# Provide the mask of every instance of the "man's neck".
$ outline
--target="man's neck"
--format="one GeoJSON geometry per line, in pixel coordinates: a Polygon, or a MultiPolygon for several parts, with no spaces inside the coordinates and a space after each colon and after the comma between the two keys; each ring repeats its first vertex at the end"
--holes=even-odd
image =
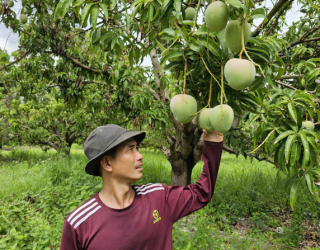
{"type": "Polygon", "coordinates": [[[99,196],[102,202],[106,205],[111,208],[120,209],[122,209],[130,205],[133,201],[135,194],[134,190],[130,184],[122,184],[109,182],[106,186],[104,182],[103,189],[99,192],[99,196]]]}

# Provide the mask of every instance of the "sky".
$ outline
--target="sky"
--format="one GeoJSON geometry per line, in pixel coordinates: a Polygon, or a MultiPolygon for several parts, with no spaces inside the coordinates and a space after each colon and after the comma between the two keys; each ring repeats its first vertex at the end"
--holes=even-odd
{"type": "MultiPolygon", "coordinates": [[[[19,42],[19,38],[18,33],[13,33],[11,29],[7,29],[3,23],[0,23],[0,45],[1,49],[5,49],[10,54],[18,49],[19,42]]],[[[303,14],[298,10],[300,9],[298,4],[294,3],[292,10],[290,10],[287,14],[286,19],[287,17],[287,22],[289,25],[293,22],[295,22],[299,20],[303,14]]],[[[21,1],[17,1],[19,2],[15,2],[15,6],[11,9],[17,13],[19,13],[21,9],[21,1]]],[[[275,0],[271,1],[272,0],[265,0],[262,5],[268,8],[272,8],[273,4],[272,2],[276,2],[275,0]]],[[[152,66],[151,62],[150,57],[148,57],[143,61],[142,65],[145,66],[152,66]]],[[[253,21],[256,26],[257,25],[263,20],[261,19],[257,19],[253,21]]],[[[198,20],[202,20],[203,15],[200,15],[198,19],[198,20]]],[[[254,28],[251,29],[254,30],[254,28]]]]}

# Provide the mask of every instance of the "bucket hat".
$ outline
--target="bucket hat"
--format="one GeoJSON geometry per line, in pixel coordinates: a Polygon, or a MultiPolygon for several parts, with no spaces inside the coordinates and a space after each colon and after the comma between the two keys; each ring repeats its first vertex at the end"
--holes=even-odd
{"type": "Polygon", "coordinates": [[[123,128],[117,125],[113,124],[109,124],[107,125],[96,128],[94,131],[93,130],[87,138],[84,144],[84,151],[89,161],[86,165],[85,169],[86,173],[92,175],[96,176],[100,176],[98,169],[102,157],[106,155],[108,151],[112,149],[123,142],[133,137],[139,145],[145,137],[146,133],[143,131],[130,131],[123,128]]]}

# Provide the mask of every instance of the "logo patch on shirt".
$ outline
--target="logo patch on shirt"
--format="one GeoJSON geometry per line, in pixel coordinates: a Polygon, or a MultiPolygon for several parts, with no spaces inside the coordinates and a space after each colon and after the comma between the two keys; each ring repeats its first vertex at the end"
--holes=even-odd
{"type": "Polygon", "coordinates": [[[162,219],[161,218],[160,216],[159,218],[159,212],[156,210],[153,211],[153,216],[155,219],[153,222],[154,224],[162,219]]]}

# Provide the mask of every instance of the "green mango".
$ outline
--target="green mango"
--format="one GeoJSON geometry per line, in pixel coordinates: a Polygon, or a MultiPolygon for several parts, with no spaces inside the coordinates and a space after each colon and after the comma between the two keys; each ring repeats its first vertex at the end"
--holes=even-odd
{"type": "Polygon", "coordinates": [[[173,97],[170,102],[170,109],[174,116],[177,121],[184,124],[190,122],[194,118],[195,114],[197,111],[197,103],[194,97],[184,94],[180,94],[173,97]]]}
{"type": "Polygon", "coordinates": [[[206,25],[209,29],[213,31],[218,32],[222,30],[226,27],[229,17],[229,10],[227,5],[223,2],[219,1],[215,1],[210,4],[205,11],[205,21],[206,25]]]}

